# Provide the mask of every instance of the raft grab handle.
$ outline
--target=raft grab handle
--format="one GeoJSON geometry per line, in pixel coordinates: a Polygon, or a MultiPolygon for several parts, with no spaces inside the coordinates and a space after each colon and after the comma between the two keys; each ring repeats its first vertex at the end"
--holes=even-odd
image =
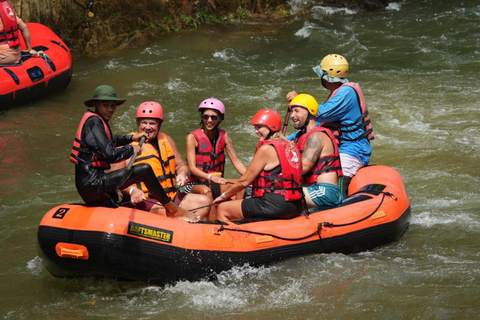
{"type": "Polygon", "coordinates": [[[55,247],[56,252],[59,257],[83,260],[88,260],[89,256],[89,253],[87,248],[83,245],[76,244],[70,243],[59,242],[55,247]]]}

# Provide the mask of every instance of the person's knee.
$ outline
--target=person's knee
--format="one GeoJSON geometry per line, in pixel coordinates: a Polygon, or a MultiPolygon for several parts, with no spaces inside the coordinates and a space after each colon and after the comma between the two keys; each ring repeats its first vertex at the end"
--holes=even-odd
{"type": "Polygon", "coordinates": [[[135,170],[140,173],[145,174],[151,174],[149,173],[154,171],[153,170],[149,163],[141,163],[136,165],[135,166],[135,170]]]}

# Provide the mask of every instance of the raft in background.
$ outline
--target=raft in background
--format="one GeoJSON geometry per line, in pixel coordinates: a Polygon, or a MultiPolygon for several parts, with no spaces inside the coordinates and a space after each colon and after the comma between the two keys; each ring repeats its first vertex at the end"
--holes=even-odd
{"type": "MultiPolygon", "coordinates": [[[[37,51],[43,51],[46,56],[33,58],[30,54],[23,53],[22,63],[15,65],[0,65],[0,109],[14,106],[37,99],[52,93],[64,90],[69,84],[72,74],[72,58],[70,50],[67,46],[54,32],[44,25],[37,23],[27,23],[31,36],[31,44],[33,49],[37,51]]],[[[20,31],[21,45],[22,50],[26,49],[26,45],[20,31]]]]}
{"type": "Polygon", "coordinates": [[[164,283],[180,280],[193,280],[208,277],[237,265],[248,264],[258,266],[293,257],[307,254],[336,252],[348,254],[367,250],[396,241],[408,230],[411,215],[409,202],[402,178],[395,169],[385,166],[369,166],[360,170],[349,185],[349,197],[338,207],[312,212],[308,215],[290,219],[272,220],[247,219],[228,223],[212,222],[191,223],[125,207],[114,208],[92,207],[76,204],[63,204],[48,211],[39,225],[37,236],[40,256],[47,270],[56,277],[111,277],[119,279],[146,281],[152,283],[164,283]]]}

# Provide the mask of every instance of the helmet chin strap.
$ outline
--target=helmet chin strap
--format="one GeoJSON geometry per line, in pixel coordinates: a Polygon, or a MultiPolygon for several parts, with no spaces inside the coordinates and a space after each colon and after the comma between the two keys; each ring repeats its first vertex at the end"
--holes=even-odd
{"type": "Polygon", "coordinates": [[[265,140],[269,140],[273,135],[274,133],[271,129],[268,134],[265,138],[265,140]]]}
{"type": "Polygon", "coordinates": [[[308,124],[311,117],[313,117],[313,115],[309,112],[308,111],[308,115],[305,121],[303,126],[300,129],[300,130],[302,133],[302,134],[306,133],[308,124]]]}

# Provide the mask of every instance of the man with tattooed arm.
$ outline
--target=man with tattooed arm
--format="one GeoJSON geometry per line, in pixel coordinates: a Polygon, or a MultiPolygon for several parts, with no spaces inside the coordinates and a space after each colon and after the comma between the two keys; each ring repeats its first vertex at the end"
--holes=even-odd
{"type": "Polygon", "coordinates": [[[311,95],[305,94],[299,94],[288,104],[291,111],[290,117],[294,124],[294,128],[298,130],[294,140],[302,154],[302,172],[303,178],[302,182],[307,208],[318,207],[330,207],[338,204],[344,199],[338,185],[338,179],[343,176],[337,142],[329,129],[322,127],[316,125],[315,118],[318,112],[318,103],[311,95]]]}

